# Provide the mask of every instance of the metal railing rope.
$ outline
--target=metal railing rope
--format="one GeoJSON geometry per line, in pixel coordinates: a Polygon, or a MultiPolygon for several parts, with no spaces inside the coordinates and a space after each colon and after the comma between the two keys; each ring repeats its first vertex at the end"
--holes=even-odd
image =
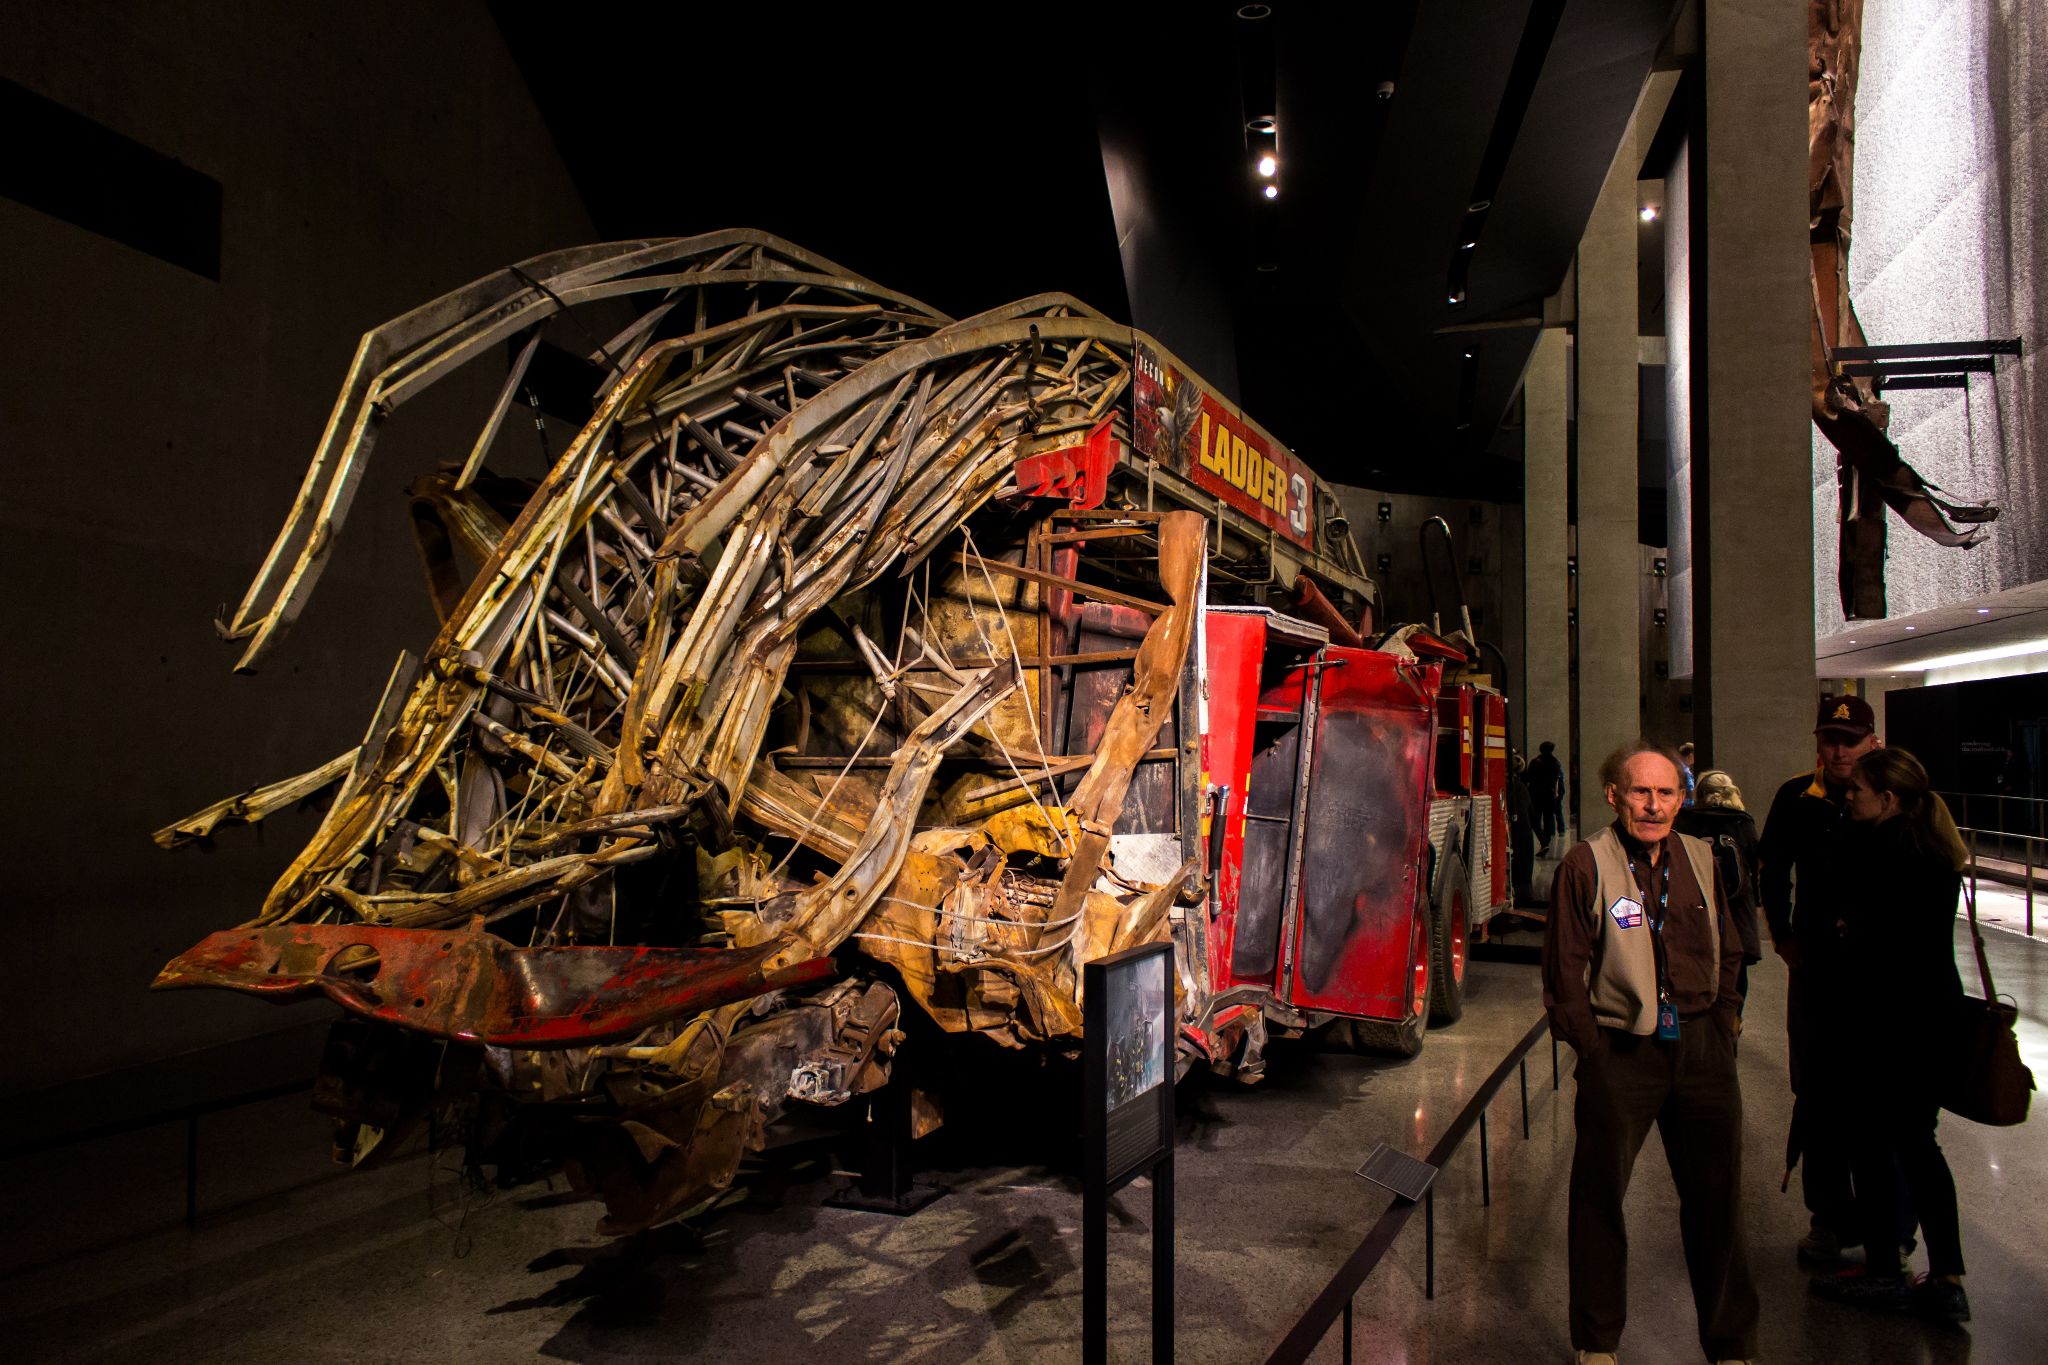
{"type": "MultiPolygon", "coordinates": [[[[1397,1238],[1418,1206],[1424,1209],[1426,1233],[1426,1297],[1434,1298],[1434,1182],[1418,1202],[1398,1195],[1269,1356],[1266,1365],[1298,1365],[1309,1357],[1341,1317],[1344,1334],[1342,1358],[1348,1365],[1352,1358],[1352,1319],[1355,1296],[1397,1238]]],[[[1521,1070],[1522,1136],[1528,1138],[1526,1055],[1549,1028],[1547,1015],[1538,1018],[1472,1095],[1424,1159],[1440,1171],[1475,1125],[1481,1132],[1482,1203],[1490,1205],[1490,1170],[1487,1155],[1486,1110],[1513,1068],[1521,1070]]],[[[1557,1089],[1557,1056],[1553,1040],[1553,1089],[1557,1089]]]]}
{"type": "MultiPolygon", "coordinates": [[[[2014,835],[1998,831],[1988,831],[1964,824],[1959,826],[1958,832],[1964,840],[1968,851],[1968,863],[1966,873],[1970,896],[1974,899],[1977,893],[1980,870],[1979,847],[1980,836],[1988,836],[1999,841],[2001,856],[2006,853],[2004,845],[2017,839],[2022,845],[2023,877],[2026,934],[2031,940],[2035,933],[2034,924],[2036,873],[2039,862],[2036,855],[2040,846],[2048,843],[2048,839],[2025,835],[2014,835]]],[[[2013,875],[2008,870],[1998,875],[2002,878],[2013,875]]],[[[2001,859],[2007,862],[2013,861],[2008,856],[2001,859]]]]}

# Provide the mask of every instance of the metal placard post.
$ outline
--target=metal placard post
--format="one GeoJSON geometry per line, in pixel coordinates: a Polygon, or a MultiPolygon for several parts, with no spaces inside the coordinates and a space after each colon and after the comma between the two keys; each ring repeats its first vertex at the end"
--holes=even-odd
{"type": "Polygon", "coordinates": [[[1084,964],[1084,1078],[1085,1148],[1083,1244],[1083,1360],[1086,1365],[1105,1365],[1107,1360],[1108,1302],[1107,1222],[1109,1196],[1140,1176],[1150,1176],[1152,1188],[1152,1360],[1163,1365],[1173,1359],[1173,1148],[1174,1008],[1171,943],[1154,943],[1133,948],[1084,964]]]}

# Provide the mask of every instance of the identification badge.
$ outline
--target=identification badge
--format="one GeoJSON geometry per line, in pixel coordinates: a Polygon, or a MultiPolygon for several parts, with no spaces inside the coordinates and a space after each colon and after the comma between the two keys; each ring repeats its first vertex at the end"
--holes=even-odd
{"type": "Polygon", "coordinates": [[[1644,922],[1644,910],[1640,902],[1626,897],[1620,897],[1610,906],[1609,913],[1620,929],[1629,929],[1641,927],[1644,922]]]}
{"type": "Polygon", "coordinates": [[[1656,1036],[1661,1039],[1674,1040],[1680,1036],[1679,1018],[1673,1004],[1668,1001],[1660,1001],[1656,1036]]]}

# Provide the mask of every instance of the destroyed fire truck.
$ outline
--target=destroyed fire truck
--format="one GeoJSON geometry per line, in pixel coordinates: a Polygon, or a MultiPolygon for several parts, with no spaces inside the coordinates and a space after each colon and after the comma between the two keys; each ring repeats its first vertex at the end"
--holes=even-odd
{"type": "Polygon", "coordinates": [[[1173,941],[1181,1064],[1256,1079],[1269,1037],[1328,1025],[1361,1045],[1414,1053],[1429,1021],[1459,1014],[1467,934],[1504,899],[1496,822],[1501,699],[1471,674],[1468,644],[1409,627],[1372,649],[1372,588],[1329,485],[1150,338],[1055,294],[956,321],[772,236],[737,230],[558,251],[480,280],[366,334],[284,530],[225,630],[254,669],[302,608],[345,518],[377,431],[405,401],[467,361],[506,354],[510,368],[467,459],[418,478],[410,508],[441,630],[421,654],[400,657],[360,741],[312,772],[228,799],[158,833],[168,847],[326,792],[324,822],[247,923],[208,937],[163,968],[157,987],[223,987],[278,1000],[324,995],[342,1007],[314,1092],[346,1161],[372,1160],[433,1106],[468,1098],[559,1139],[574,1180],[603,1197],[612,1234],[648,1227],[718,1196],[778,1120],[878,1090],[919,1031],[1070,1055],[1079,1046],[1081,964],[1138,942],[1173,941]],[[584,338],[559,318],[627,303],[630,323],[592,348],[595,412],[536,484],[495,476],[484,465],[543,337],[584,338]]]}

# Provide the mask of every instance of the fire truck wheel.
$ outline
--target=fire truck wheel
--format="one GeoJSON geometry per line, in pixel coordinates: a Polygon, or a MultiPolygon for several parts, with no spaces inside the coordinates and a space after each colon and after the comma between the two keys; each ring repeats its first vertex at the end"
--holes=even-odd
{"type": "Polygon", "coordinates": [[[1453,851],[1446,858],[1439,881],[1439,893],[1431,915],[1430,943],[1429,1022],[1433,1025],[1448,1025],[1462,1017],[1469,938],[1468,872],[1461,853],[1453,851]]]}

